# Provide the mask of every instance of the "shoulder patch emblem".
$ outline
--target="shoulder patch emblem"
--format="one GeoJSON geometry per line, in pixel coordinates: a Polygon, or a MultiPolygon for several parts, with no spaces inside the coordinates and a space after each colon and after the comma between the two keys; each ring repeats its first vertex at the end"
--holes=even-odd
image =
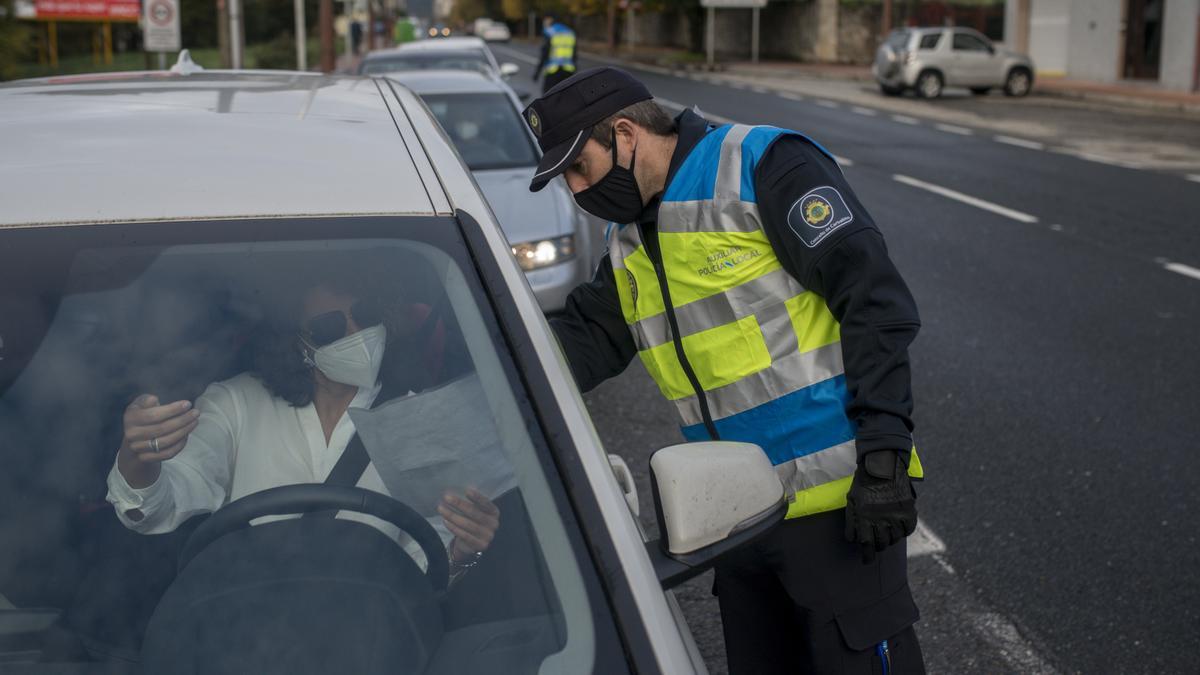
{"type": "Polygon", "coordinates": [[[823,186],[811,190],[792,205],[788,213],[787,221],[794,234],[810,248],[814,248],[835,231],[845,225],[853,222],[853,215],[838,190],[830,186],[823,186]]]}

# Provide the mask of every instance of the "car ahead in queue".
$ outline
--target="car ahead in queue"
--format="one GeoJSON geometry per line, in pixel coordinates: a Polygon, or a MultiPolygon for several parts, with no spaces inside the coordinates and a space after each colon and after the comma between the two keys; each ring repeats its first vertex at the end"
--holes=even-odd
{"type": "Polygon", "coordinates": [[[664,538],[646,542],[636,521],[637,501],[628,466],[602,449],[549,327],[482,194],[428,109],[410,90],[386,80],[285,73],[99,74],[0,85],[0,358],[0,664],[29,673],[361,673],[703,673],[704,665],[669,589],[779,524],[786,506],[780,482],[760,448],[736,443],[683,444],[661,449],[651,458],[653,505],[664,538]],[[499,526],[484,553],[463,567],[448,561],[447,517],[437,500],[473,487],[498,510],[499,526]],[[330,432],[313,405],[315,386],[325,386],[364,350],[376,370],[357,382],[349,409],[330,432]],[[151,483],[120,488],[114,454],[134,442],[130,419],[148,408],[173,414],[140,421],[138,445],[170,454],[151,483]],[[197,414],[183,436],[159,428],[187,408],[197,414]],[[357,468],[343,461],[353,451],[363,459],[357,468]]]}
{"type": "Polygon", "coordinates": [[[371,51],[361,61],[357,72],[361,75],[373,75],[412,70],[461,69],[495,74],[505,79],[519,72],[519,67],[512,63],[499,63],[483,39],[476,37],[451,37],[435,40],[424,40],[408,43],[395,48],[371,51]]]}
{"type": "Polygon", "coordinates": [[[1028,94],[1033,86],[1034,67],[1030,57],[995,46],[980,32],[961,27],[902,28],[892,32],[878,48],[872,71],[882,93],[893,97],[911,89],[922,98],[938,98],[946,87],[965,87],[975,94],[984,95],[994,88],[1001,88],[1006,95],[1020,97],[1028,94]]]}
{"type": "Polygon", "coordinates": [[[564,182],[555,180],[544,190],[533,194],[526,187],[541,155],[535,140],[520,117],[521,104],[515,93],[497,77],[461,71],[455,72],[420,71],[388,75],[389,79],[406,86],[423,99],[469,167],[510,242],[519,265],[523,268],[544,312],[562,310],[570,290],[590,279],[594,260],[602,245],[603,223],[579,210],[564,182]]]}

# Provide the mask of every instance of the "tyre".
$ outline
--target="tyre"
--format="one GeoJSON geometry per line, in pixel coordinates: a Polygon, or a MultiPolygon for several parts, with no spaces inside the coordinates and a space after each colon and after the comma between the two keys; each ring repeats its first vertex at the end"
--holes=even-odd
{"type": "Polygon", "coordinates": [[[1006,78],[1004,86],[1004,93],[1009,96],[1020,97],[1026,96],[1031,90],[1033,81],[1032,74],[1027,68],[1021,67],[1017,67],[1010,70],[1006,78]]]}
{"type": "Polygon", "coordinates": [[[986,95],[991,91],[991,87],[973,87],[969,89],[973,95],[981,96],[986,95]]]}
{"type": "Polygon", "coordinates": [[[944,84],[941,74],[936,71],[928,70],[921,73],[918,77],[915,88],[918,95],[923,98],[928,99],[935,99],[941,96],[944,84]]]}
{"type": "Polygon", "coordinates": [[[888,85],[881,82],[879,85],[880,90],[883,95],[892,97],[901,95],[904,91],[903,87],[888,85]]]}

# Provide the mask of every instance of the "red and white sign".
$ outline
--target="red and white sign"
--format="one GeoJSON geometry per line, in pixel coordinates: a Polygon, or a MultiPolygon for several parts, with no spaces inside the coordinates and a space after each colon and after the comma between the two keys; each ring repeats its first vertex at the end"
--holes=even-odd
{"type": "Polygon", "coordinates": [[[146,51],[159,52],[174,52],[181,49],[181,41],[179,11],[179,0],[146,0],[143,28],[144,32],[144,47],[146,51]]]}
{"type": "Polygon", "coordinates": [[[35,18],[39,20],[66,20],[136,22],[141,14],[140,2],[136,0],[34,0],[35,18]]]}

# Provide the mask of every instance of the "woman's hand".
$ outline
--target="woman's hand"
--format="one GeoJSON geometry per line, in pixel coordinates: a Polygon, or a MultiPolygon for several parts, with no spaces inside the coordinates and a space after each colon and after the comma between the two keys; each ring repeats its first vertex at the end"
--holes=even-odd
{"type": "Polygon", "coordinates": [[[151,485],[157,480],[161,470],[160,463],[175,456],[185,447],[188,436],[198,423],[199,411],[193,409],[189,401],[178,401],[161,406],[158,398],[150,394],[141,394],[125,410],[123,419],[124,429],[122,444],[118,453],[118,469],[132,488],[143,488],[151,485]]]}
{"type": "Polygon", "coordinates": [[[464,496],[448,492],[444,494],[438,508],[447,528],[454,536],[450,549],[450,558],[456,562],[463,562],[484,551],[490,546],[500,522],[500,512],[493,502],[477,490],[468,487],[464,496]]]}

